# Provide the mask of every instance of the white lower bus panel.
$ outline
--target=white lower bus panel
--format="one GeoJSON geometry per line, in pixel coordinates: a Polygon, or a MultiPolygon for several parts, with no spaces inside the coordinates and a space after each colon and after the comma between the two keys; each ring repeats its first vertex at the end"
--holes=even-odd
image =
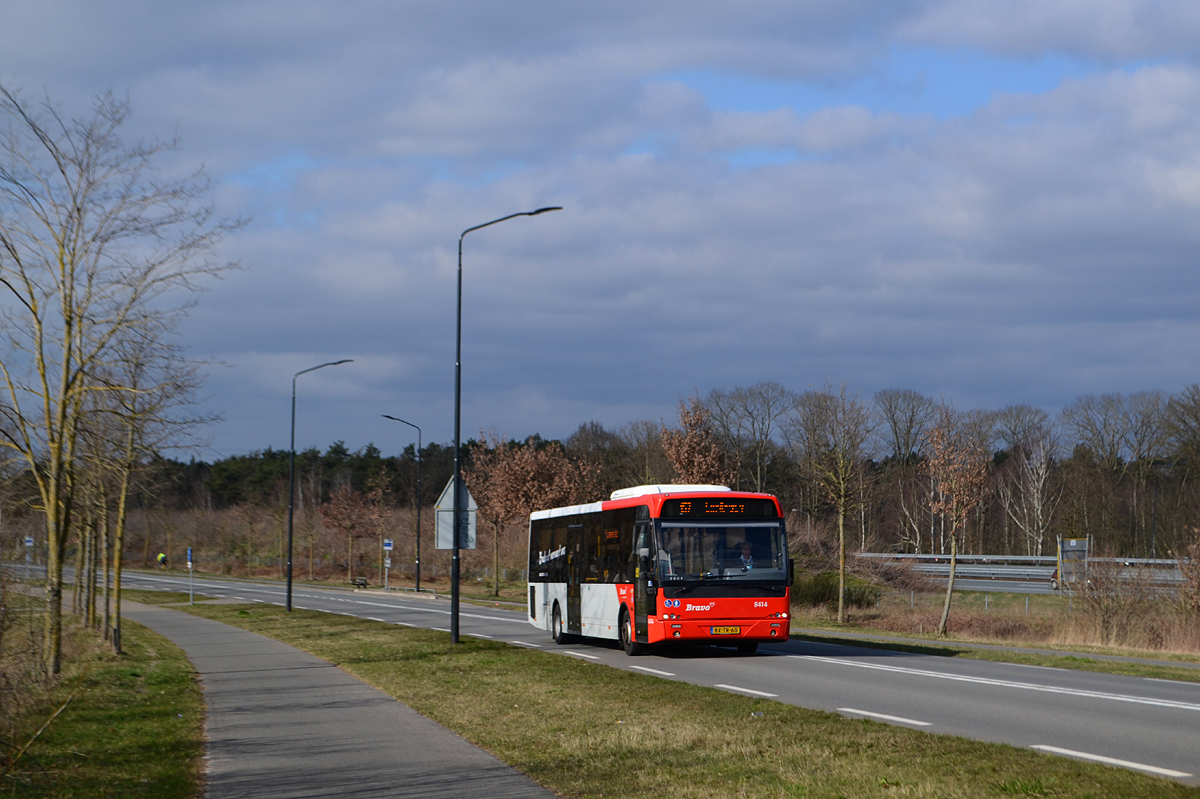
{"type": "MultiPolygon", "coordinates": [[[[618,623],[620,605],[616,584],[584,584],[580,586],[581,624],[581,633],[585,636],[598,638],[619,639],[618,623]]],[[[529,606],[527,610],[527,621],[538,629],[552,631],[552,620],[555,603],[559,606],[565,624],[570,627],[566,583],[529,583],[529,606]]]]}
{"type": "Polygon", "coordinates": [[[620,607],[616,584],[606,584],[583,583],[581,587],[581,610],[582,624],[581,631],[584,636],[598,638],[619,639],[618,623],[620,607]]]}
{"type": "Polygon", "coordinates": [[[537,628],[543,630],[552,631],[552,611],[556,601],[562,610],[564,621],[566,621],[566,583],[529,583],[530,605],[527,609],[527,621],[537,628]]]}

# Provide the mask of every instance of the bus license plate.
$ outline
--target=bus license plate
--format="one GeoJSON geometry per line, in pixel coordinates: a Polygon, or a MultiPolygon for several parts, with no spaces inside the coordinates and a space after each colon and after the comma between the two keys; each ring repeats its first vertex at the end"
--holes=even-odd
{"type": "Polygon", "coordinates": [[[716,626],[710,628],[710,635],[740,635],[740,627],[736,626],[729,626],[715,627],[716,626]]]}

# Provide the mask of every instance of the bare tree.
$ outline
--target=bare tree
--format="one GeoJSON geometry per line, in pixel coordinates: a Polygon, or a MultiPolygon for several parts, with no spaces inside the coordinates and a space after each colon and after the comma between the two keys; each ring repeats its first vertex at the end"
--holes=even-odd
{"type": "Polygon", "coordinates": [[[681,431],[663,429],[661,435],[662,445],[682,484],[708,484],[736,486],[739,463],[736,453],[731,455],[724,452],[717,441],[710,413],[698,397],[693,396],[688,402],[680,401],[679,410],[681,431]]]}
{"type": "Polygon", "coordinates": [[[1116,394],[1096,395],[1082,395],[1061,411],[1060,418],[1062,425],[1075,441],[1087,448],[1094,457],[1114,473],[1123,474],[1126,466],[1123,456],[1127,432],[1126,428],[1127,420],[1122,396],[1116,394]]]}
{"type": "Polygon", "coordinates": [[[662,444],[663,424],[648,419],[628,423],[617,432],[625,445],[627,452],[623,467],[617,471],[625,486],[667,483],[671,482],[674,476],[674,470],[662,444]]]}
{"type": "Polygon", "coordinates": [[[943,611],[937,633],[942,636],[946,634],[955,577],[959,537],[964,532],[969,515],[985,498],[987,486],[988,453],[977,428],[970,419],[943,405],[939,410],[938,420],[930,434],[930,454],[927,467],[937,486],[937,492],[931,506],[934,512],[942,515],[949,521],[950,571],[943,611]]]}
{"type": "Polygon", "coordinates": [[[1169,400],[1167,411],[1168,431],[1174,456],[1188,473],[1193,474],[1200,472],[1200,384],[1194,384],[1187,387],[1169,400]]]}
{"type": "Polygon", "coordinates": [[[479,506],[479,516],[492,524],[493,532],[494,594],[499,596],[500,540],[509,526],[540,508],[551,507],[594,496],[595,467],[587,462],[571,463],[557,442],[544,443],[540,446],[531,438],[522,443],[509,441],[493,432],[481,432],[479,441],[472,450],[471,466],[464,471],[464,480],[479,506]]]}
{"type": "Polygon", "coordinates": [[[345,538],[347,546],[347,583],[351,583],[353,579],[354,542],[358,539],[375,538],[380,532],[380,518],[376,509],[378,497],[355,491],[348,483],[334,487],[331,492],[329,501],[321,506],[320,512],[326,524],[345,538]]]}
{"type": "Polygon", "coordinates": [[[933,399],[910,389],[883,389],[873,396],[882,437],[890,452],[890,459],[885,465],[885,476],[894,485],[898,502],[899,536],[902,542],[912,545],[918,554],[923,551],[922,539],[928,526],[930,552],[934,547],[933,542],[932,515],[929,511],[928,496],[932,490],[932,484],[918,472],[918,462],[927,447],[929,430],[936,417],[936,404],[933,399]]]}
{"type": "Polygon", "coordinates": [[[1063,487],[1055,474],[1055,454],[1057,447],[1057,435],[1050,425],[1048,415],[1043,413],[1038,420],[1015,435],[1010,427],[1001,433],[1008,445],[1010,459],[996,485],[1001,506],[1007,517],[1020,531],[1024,539],[1026,554],[1041,556],[1048,538],[1054,511],[1062,497],[1063,487]]]}
{"type": "Polygon", "coordinates": [[[1110,482],[1106,487],[1110,503],[1117,485],[1126,477],[1132,475],[1133,481],[1128,527],[1132,534],[1134,547],[1138,546],[1139,534],[1145,530],[1144,510],[1139,503],[1147,478],[1153,473],[1157,463],[1167,455],[1172,439],[1172,419],[1179,420],[1178,413],[1170,411],[1166,396],[1161,391],[1146,391],[1128,395],[1114,394],[1082,396],[1062,411],[1061,418],[1065,427],[1107,470],[1110,482]]]}
{"type": "Polygon", "coordinates": [[[794,414],[785,426],[785,436],[794,454],[821,486],[837,513],[838,525],[839,578],[838,623],[845,623],[846,551],[845,517],[862,498],[861,482],[873,432],[871,412],[858,398],[848,396],[844,382],[836,393],[831,389],[805,392],[796,403],[794,414]]]}
{"type": "Polygon", "coordinates": [[[1049,424],[1049,416],[1044,410],[1027,405],[1021,404],[1007,406],[994,413],[994,419],[997,436],[1009,452],[1015,452],[1021,448],[1029,446],[1031,442],[1040,441],[1045,437],[1049,424]]]}
{"type": "Polygon", "coordinates": [[[918,457],[925,447],[929,431],[936,418],[937,405],[933,399],[910,389],[884,389],[874,394],[874,400],[891,452],[892,458],[898,461],[910,461],[918,457]]]}
{"type": "Polygon", "coordinates": [[[0,359],[7,395],[0,409],[2,442],[24,459],[35,481],[46,523],[48,550],[44,645],[48,669],[56,675],[61,668],[62,559],[75,505],[78,433],[101,366],[120,331],[150,326],[168,312],[170,291],[195,292],[198,279],[225,268],[211,258],[212,248],[231,225],[214,220],[210,208],[202,204],[208,185],[199,171],[180,179],[162,179],[154,173],[158,157],[175,146],[175,142],[125,145],[117,134],[128,114],[128,104],[107,94],[97,98],[90,118],[65,118],[49,100],[28,104],[19,93],[0,85],[0,111],[7,123],[0,137],[0,301],[6,342],[0,359]]]}
{"type": "Polygon", "coordinates": [[[726,451],[738,453],[742,466],[747,470],[752,489],[758,492],[765,491],[769,456],[773,449],[777,451],[773,437],[780,421],[791,411],[797,399],[796,395],[776,382],[762,382],[747,388],[738,387],[730,391],[713,389],[703,403],[710,413],[714,427],[723,440],[726,451]]]}

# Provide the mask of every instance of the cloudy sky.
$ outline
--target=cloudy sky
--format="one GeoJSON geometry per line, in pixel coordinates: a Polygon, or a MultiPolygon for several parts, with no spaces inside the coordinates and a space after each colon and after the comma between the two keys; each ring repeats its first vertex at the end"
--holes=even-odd
{"type": "Polygon", "coordinates": [[[606,3],[246,0],[170,3],[141,0],[5,0],[0,35],[0,79],[82,115],[95,94],[111,87],[132,101],[129,137],[179,132],[179,164],[207,163],[220,213],[253,218],[220,249],[244,268],[212,286],[182,330],[193,353],[225,362],[208,378],[208,408],[224,415],[205,458],[287,446],[291,375],[326,360],[356,361],[299,378],[297,446],[374,443],[392,453],[411,441],[411,430],[379,418],[383,412],[416,422],[429,442],[452,436],[456,244],[462,229],[514,212],[560,204],[564,211],[510,221],[466,236],[464,261],[464,436],[487,427],[511,436],[564,437],[588,419],[612,428],[637,419],[673,419],[680,396],[772,380],[796,389],[842,381],[865,396],[887,387],[912,388],[968,408],[1028,403],[1054,411],[1080,394],[1178,388],[1199,381],[1200,297],[1195,262],[1200,231],[1200,4],[1129,0],[955,0],[606,3]]]}

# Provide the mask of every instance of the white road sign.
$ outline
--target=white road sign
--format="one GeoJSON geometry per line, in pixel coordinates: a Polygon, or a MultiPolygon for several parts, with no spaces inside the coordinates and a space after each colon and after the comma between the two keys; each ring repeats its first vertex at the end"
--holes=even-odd
{"type": "MultiPolygon", "coordinates": [[[[435,545],[437,549],[453,549],[453,498],[452,487],[455,479],[451,477],[435,505],[436,514],[436,540],[435,545]]],[[[465,529],[461,533],[459,541],[459,549],[476,549],[476,526],[477,504],[464,485],[463,491],[466,497],[465,529]]]]}

